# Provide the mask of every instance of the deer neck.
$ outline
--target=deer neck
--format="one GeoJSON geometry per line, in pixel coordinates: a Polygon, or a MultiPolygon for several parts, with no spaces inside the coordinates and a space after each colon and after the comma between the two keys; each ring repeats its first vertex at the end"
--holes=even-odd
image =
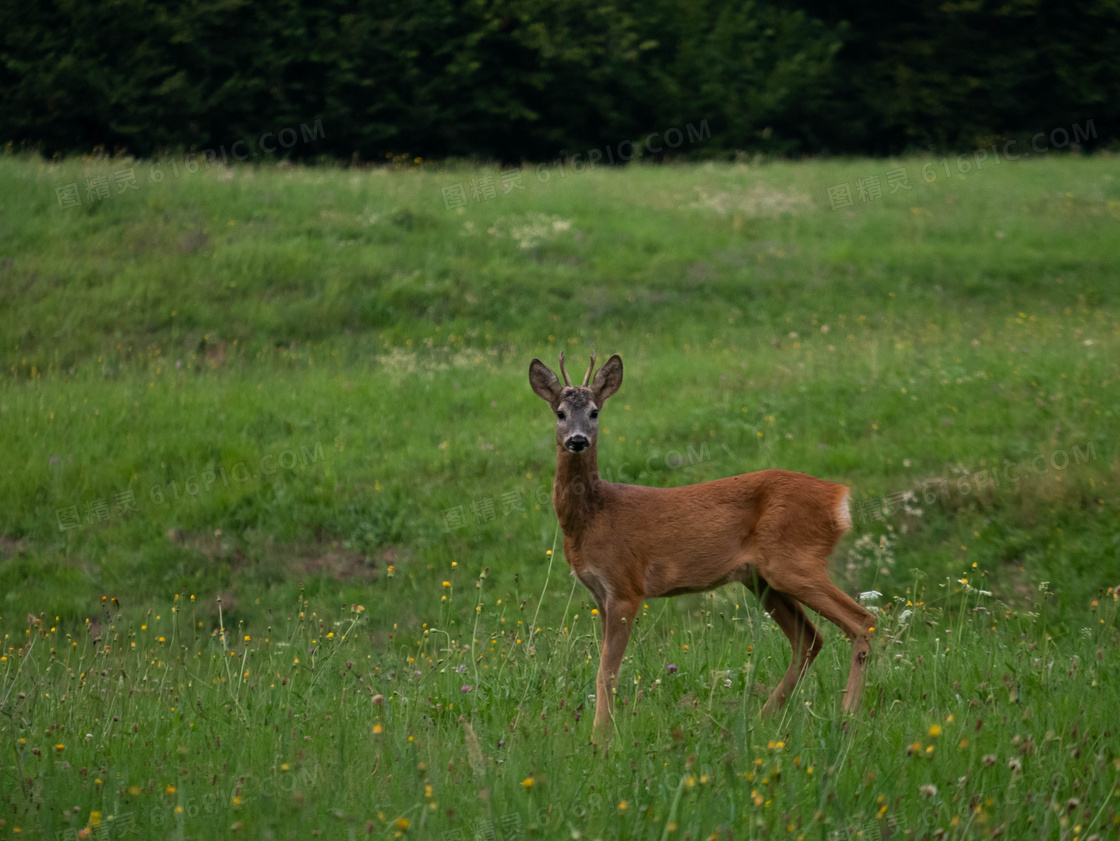
{"type": "Polygon", "coordinates": [[[553,491],[553,500],[562,531],[568,537],[577,537],[586,526],[596,506],[600,493],[597,460],[597,443],[593,443],[590,448],[580,453],[572,453],[562,446],[558,446],[558,464],[553,491]]]}

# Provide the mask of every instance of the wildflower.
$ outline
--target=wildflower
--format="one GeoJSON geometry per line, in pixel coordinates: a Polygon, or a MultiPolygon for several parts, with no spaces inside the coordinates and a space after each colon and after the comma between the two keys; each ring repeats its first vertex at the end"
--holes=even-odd
{"type": "Polygon", "coordinates": [[[532,777],[529,777],[521,782],[521,786],[527,789],[532,789],[534,782],[532,777]]]}
{"type": "Polygon", "coordinates": [[[406,831],[410,827],[410,822],[408,818],[404,817],[400,817],[394,822],[397,828],[402,831],[406,831]]]}
{"type": "Polygon", "coordinates": [[[628,802],[624,800],[619,802],[618,807],[618,811],[625,811],[628,807],[628,802]]]}
{"type": "Polygon", "coordinates": [[[678,668],[675,664],[669,664],[667,667],[668,673],[672,674],[677,672],[678,668]]]}
{"type": "Polygon", "coordinates": [[[939,737],[941,735],[942,729],[939,724],[934,724],[930,726],[928,733],[929,736],[935,738],[939,737]]]}
{"type": "Polygon", "coordinates": [[[461,692],[467,693],[466,692],[471,692],[471,686],[467,685],[462,685],[461,688],[461,692]]]}
{"type": "Polygon", "coordinates": [[[61,753],[65,749],[65,745],[60,743],[54,746],[54,748],[57,752],[61,753]]]}
{"type": "Polygon", "coordinates": [[[985,766],[989,767],[995,764],[997,760],[996,754],[987,754],[983,756],[982,760],[985,766]]]}
{"type": "Polygon", "coordinates": [[[1022,765],[1021,761],[1017,758],[1013,758],[1008,761],[1008,766],[1014,774],[1019,774],[1022,770],[1022,765]]]}
{"type": "Polygon", "coordinates": [[[375,735],[381,735],[383,731],[382,724],[376,724],[373,726],[372,733],[375,735]]]}
{"type": "Polygon", "coordinates": [[[936,786],[932,784],[928,784],[920,787],[919,792],[922,797],[928,799],[936,796],[938,791],[936,786]]]}

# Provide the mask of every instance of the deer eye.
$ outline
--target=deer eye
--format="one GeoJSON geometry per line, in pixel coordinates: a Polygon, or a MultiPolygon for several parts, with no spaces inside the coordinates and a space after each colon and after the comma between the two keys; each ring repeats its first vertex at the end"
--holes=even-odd
{"type": "Polygon", "coordinates": [[[599,414],[598,410],[593,410],[590,414],[590,418],[594,420],[598,418],[599,414]]]}
{"type": "Polygon", "coordinates": [[[566,416],[564,412],[562,411],[558,411],[557,410],[556,415],[559,420],[565,420],[566,416]]]}

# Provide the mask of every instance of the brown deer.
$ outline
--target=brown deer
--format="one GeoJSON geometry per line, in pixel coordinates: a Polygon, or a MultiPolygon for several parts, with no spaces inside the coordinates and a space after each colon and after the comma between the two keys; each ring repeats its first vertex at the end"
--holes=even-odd
{"type": "Polygon", "coordinates": [[[560,354],[560,368],[564,383],[538,359],[533,359],[528,373],[532,390],[549,404],[556,417],[557,470],[553,488],[553,502],[564,537],[563,551],[574,575],[592,592],[602,621],[603,645],[596,686],[595,740],[608,739],[619,668],[634,619],[643,599],[706,591],[736,580],[756,594],[793,647],[790,667],[763,707],[764,716],[781,708],[822,647],[822,638],[802,608],[809,607],[842,629],[854,646],[842,710],[852,713],[858,706],[874,622],[872,614],[835,586],[828,575],[828,558],[838,541],[851,527],[848,488],[801,473],[771,469],[684,487],[664,488],[609,483],[599,479],[597,467],[598,418],[605,402],[620,389],[623,372],[621,357],[613,355],[596,373],[594,353],[582,385],[573,387],[560,354]]]}

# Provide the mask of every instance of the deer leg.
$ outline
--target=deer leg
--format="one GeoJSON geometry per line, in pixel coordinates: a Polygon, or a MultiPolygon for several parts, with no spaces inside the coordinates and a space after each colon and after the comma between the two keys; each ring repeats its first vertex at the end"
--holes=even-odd
{"type": "Polygon", "coordinates": [[[596,686],[596,709],[593,732],[595,741],[609,741],[614,698],[620,664],[629,638],[632,624],[640,604],[640,599],[623,600],[608,597],[605,601],[605,610],[601,611],[603,618],[604,639],[596,686]]]}
{"type": "Polygon", "coordinates": [[[799,604],[788,595],[769,589],[765,594],[764,603],[767,610],[789,640],[792,650],[790,666],[778,686],[770,696],[762,710],[762,715],[767,716],[777,712],[786,702],[799,680],[806,672],[822,648],[822,638],[799,604]]]}
{"type": "Polygon", "coordinates": [[[827,575],[827,561],[814,558],[796,562],[788,562],[768,580],[785,595],[791,596],[817,612],[844,631],[853,646],[851,665],[842,708],[844,712],[854,712],[858,705],[863,686],[865,665],[870,653],[870,630],[875,624],[874,616],[837,587],[827,575]],[[805,569],[820,571],[815,574],[806,574],[805,569]]]}

